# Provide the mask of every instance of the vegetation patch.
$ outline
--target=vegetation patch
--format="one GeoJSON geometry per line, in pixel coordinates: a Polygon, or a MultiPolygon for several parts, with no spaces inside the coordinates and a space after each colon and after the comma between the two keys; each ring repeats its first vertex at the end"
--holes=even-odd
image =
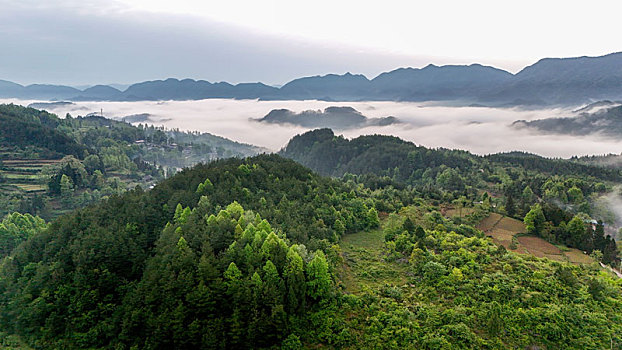
{"type": "Polygon", "coordinates": [[[491,230],[495,227],[495,225],[499,223],[499,221],[503,219],[503,216],[497,213],[491,213],[488,217],[484,218],[476,227],[486,233],[491,230]]]}
{"type": "Polygon", "coordinates": [[[403,285],[406,281],[406,265],[387,262],[386,252],[384,248],[384,231],[380,229],[368,231],[364,231],[346,235],[343,238],[341,243],[343,260],[344,262],[343,266],[339,271],[339,276],[344,284],[346,292],[350,293],[359,294],[364,290],[375,289],[385,284],[398,285],[403,285]]]}
{"type": "Polygon", "coordinates": [[[568,258],[569,261],[575,264],[591,264],[595,261],[587,254],[586,254],[578,249],[574,248],[570,248],[566,251],[564,251],[564,255],[568,258]]]}
{"type": "Polygon", "coordinates": [[[539,257],[543,257],[547,255],[555,255],[560,256],[564,253],[557,247],[541,238],[532,236],[519,236],[518,240],[522,246],[523,246],[533,255],[539,257]]]}

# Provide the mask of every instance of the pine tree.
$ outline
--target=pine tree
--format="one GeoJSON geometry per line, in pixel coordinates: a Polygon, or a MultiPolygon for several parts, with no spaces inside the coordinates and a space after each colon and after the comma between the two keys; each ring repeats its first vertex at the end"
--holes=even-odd
{"type": "Polygon", "coordinates": [[[286,298],[286,310],[290,313],[295,314],[304,309],[305,303],[306,286],[303,260],[293,246],[289,250],[287,256],[287,261],[284,273],[284,277],[287,289],[286,298]]]}
{"type": "Polygon", "coordinates": [[[329,273],[328,264],[324,254],[321,250],[315,251],[314,257],[307,266],[307,274],[308,278],[307,287],[307,295],[313,299],[318,300],[328,298],[330,294],[332,284],[332,280],[329,273]]]}

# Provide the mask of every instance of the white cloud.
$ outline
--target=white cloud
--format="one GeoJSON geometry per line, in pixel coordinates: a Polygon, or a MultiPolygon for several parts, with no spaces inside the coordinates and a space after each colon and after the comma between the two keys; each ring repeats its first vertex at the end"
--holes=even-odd
{"type": "MultiPolygon", "coordinates": [[[[394,116],[407,123],[382,127],[371,127],[343,132],[346,137],[354,137],[365,134],[391,134],[424,146],[463,149],[482,154],[520,150],[551,157],[568,157],[575,155],[618,153],[622,147],[622,141],[599,137],[582,137],[538,134],[509,127],[513,121],[521,119],[527,120],[570,115],[570,110],[532,110],[461,107],[442,107],[416,103],[372,102],[340,103],[317,101],[269,101],[212,99],[196,101],[136,102],[81,102],[72,108],[52,110],[63,117],[67,112],[77,115],[104,110],[105,116],[120,117],[133,114],[148,113],[165,120],[162,124],[168,127],[208,132],[242,142],[250,143],[276,150],[286,145],[287,141],[296,134],[306,132],[305,128],[261,123],[250,120],[262,117],[272,109],[285,108],[298,112],[310,109],[322,109],[329,106],[352,106],[368,117],[394,116]]],[[[26,104],[31,101],[13,101],[26,104]]]]}

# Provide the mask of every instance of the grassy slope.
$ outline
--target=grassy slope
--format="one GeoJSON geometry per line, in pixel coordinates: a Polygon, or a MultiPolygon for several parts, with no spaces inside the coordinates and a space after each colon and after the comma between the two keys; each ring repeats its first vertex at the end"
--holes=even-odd
{"type": "Polygon", "coordinates": [[[364,291],[367,289],[377,289],[384,284],[403,285],[406,283],[406,276],[407,270],[406,265],[402,264],[385,262],[383,255],[384,234],[381,228],[367,232],[360,232],[344,236],[340,245],[342,249],[342,255],[344,259],[344,263],[339,272],[339,276],[344,284],[346,292],[356,294],[364,291]]]}

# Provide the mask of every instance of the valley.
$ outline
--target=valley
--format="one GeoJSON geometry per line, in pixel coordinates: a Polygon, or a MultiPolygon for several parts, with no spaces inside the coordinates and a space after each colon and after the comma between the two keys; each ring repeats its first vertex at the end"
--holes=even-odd
{"type": "Polygon", "coordinates": [[[300,350],[304,349],[385,350],[622,350],[622,53],[619,46],[621,1],[604,4],[554,1],[329,1],[224,1],[64,0],[51,2],[0,0],[0,257],[0,350],[209,350],[300,350]]]}

